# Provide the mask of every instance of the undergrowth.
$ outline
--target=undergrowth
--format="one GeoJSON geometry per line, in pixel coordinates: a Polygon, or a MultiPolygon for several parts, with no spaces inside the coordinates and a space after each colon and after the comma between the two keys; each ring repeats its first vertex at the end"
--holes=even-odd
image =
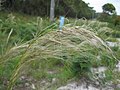
{"type": "Polygon", "coordinates": [[[48,26],[49,24],[50,26],[49,20],[47,19],[43,19],[40,17],[33,17],[25,15],[21,15],[16,13],[9,13],[1,12],[0,15],[1,13],[0,18],[0,43],[1,41],[0,46],[0,54],[3,54],[8,51],[11,47],[19,45],[26,42],[27,41],[32,39],[37,36],[38,33],[42,31],[41,30],[48,26]]]}
{"type": "MultiPolygon", "coordinates": [[[[120,53],[119,47],[114,47],[110,49],[109,47],[105,45],[104,41],[110,40],[113,41],[113,37],[119,37],[113,34],[120,31],[116,30],[118,31],[113,31],[113,29],[109,28],[108,27],[108,23],[104,23],[97,21],[82,20],[82,19],[78,20],[66,19],[66,24],[63,30],[66,30],[62,32],[60,32],[56,31],[58,27],[58,23],[57,20],[54,24],[50,24],[48,19],[43,19],[40,17],[22,16],[18,14],[14,13],[11,14],[5,14],[4,16],[0,15],[0,71],[0,89],[4,90],[9,89],[7,90],[12,90],[18,83],[22,83],[18,78],[23,75],[34,78],[33,82],[35,80],[41,80],[39,81],[45,80],[51,83],[53,78],[54,78],[58,79],[56,83],[51,84],[51,86],[45,87],[46,89],[55,87],[56,88],[66,83],[70,80],[76,77],[79,78],[85,77],[90,79],[91,70],[89,70],[93,67],[105,66],[109,69],[105,72],[107,77],[103,80],[101,81],[105,81],[114,80],[118,78],[119,77],[114,77],[114,73],[110,70],[114,69],[116,64],[119,57],[119,51],[120,53]],[[80,26],[78,27],[75,26],[80,26]],[[77,31],[75,32],[72,31],[77,31]]],[[[39,90],[41,86],[37,85],[39,90]]]]}

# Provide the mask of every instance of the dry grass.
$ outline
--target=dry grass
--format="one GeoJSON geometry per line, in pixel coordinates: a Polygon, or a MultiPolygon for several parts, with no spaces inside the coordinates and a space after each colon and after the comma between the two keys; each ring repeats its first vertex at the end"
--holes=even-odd
{"type": "MultiPolygon", "coordinates": [[[[58,56],[62,55],[63,52],[61,51],[65,50],[69,50],[78,51],[83,52],[81,51],[85,51],[90,47],[86,48],[82,48],[86,45],[93,46],[91,47],[97,48],[101,48],[101,50],[105,50],[109,52],[112,52],[109,47],[105,44],[105,42],[98,37],[92,32],[90,31],[79,27],[79,28],[74,27],[68,28],[70,27],[64,27],[64,30],[62,32],[56,31],[52,31],[49,33],[41,37],[36,40],[35,39],[31,40],[31,42],[26,42],[28,43],[15,47],[13,47],[8,53],[8,54],[11,58],[11,56],[15,56],[19,53],[22,52],[27,48],[27,52],[29,55],[27,56],[30,56],[34,58],[40,55],[41,56],[43,57],[40,57],[41,59],[44,58],[44,54],[46,56],[54,56],[58,57],[58,56]],[[29,44],[32,42],[32,44],[29,48],[29,44]]],[[[69,53],[68,51],[67,53],[69,53]]]]}
{"type": "MultiPolygon", "coordinates": [[[[92,32],[88,30],[78,27],[69,27],[65,26],[62,32],[54,30],[43,36],[37,38],[30,41],[25,44],[12,48],[7,54],[6,56],[9,58],[12,58],[19,55],[21,56],[21,60],[20,61],[16,67],[10,80],[10,84],[8,88],[12,90],[12,88],[14,84],[17,77],[23,68],[25,64],[26,66],[27,64],[27,63],[32,61],[35,60],[49,60],[49,58],[52,58],[57,59],[62,61],[67,62],[69,63],[68,67],[68,69],[72,62],[76,62],[76,57],[83,57],[83,59],[87,57],[89,60],[89,55],[92,56],[93,59],[92,63],[90,66],[95,64],[97,61],[97,60],[99,61],[97,57],[100,56],[101,58],[104,52],[107,56],[108,56],[114,59],[114,60],[116,59],[113,54],[112,50],[105,44],[103,40],[102,40],[98,37],[92,32]]],[[[86,62],[88,61],[83,60],[86,62]]],[[[79,61],[78,63],[80,63],[79,61]]]]}

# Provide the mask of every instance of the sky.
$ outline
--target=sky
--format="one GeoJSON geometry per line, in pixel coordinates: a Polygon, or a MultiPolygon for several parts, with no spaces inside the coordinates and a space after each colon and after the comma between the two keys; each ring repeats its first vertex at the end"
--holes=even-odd
{"type": "Polygon", "coordinates": [[[91,4],[88,6],[95,7],[93,9],[97,11],[95,12],[102,12],[102,6],[107,3],[112,3],[115,7],[118,15],[120,15],[120,0],[84,0],[82,1],[86,1],[84,2],[91,4]]]}

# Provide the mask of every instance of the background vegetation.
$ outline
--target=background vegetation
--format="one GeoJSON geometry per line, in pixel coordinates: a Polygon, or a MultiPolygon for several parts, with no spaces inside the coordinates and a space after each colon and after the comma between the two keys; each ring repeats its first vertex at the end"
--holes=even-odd
{"type": "MultiPolygon", "coordinates": [[[[22,12],[30,15],[48,16],[49,16],[50,10],[50,0],[28,0],[30,1],[24,0],[7,0],[4,4],[3,6],[4,8],[9,10],[22,12]]],[[[89,19],[93,17],[95,13],[95,12],[92,7],[89,7],[88,4],[87,5],[84,1],[80,0],[55,0],[55,15],[58,16],[63,15],[69,17],[75,17],[73,18],[77,17],[82,18],[80,17],[85,17],[89,19]]]]}

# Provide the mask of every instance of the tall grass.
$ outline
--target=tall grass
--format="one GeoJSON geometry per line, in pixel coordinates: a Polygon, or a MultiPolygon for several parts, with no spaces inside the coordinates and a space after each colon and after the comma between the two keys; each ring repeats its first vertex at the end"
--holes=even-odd
{"type": "Polygon", "coordinates": [[[49,24],[50,26],[49,20],[45,19],[44,18],[44,22],[38,18],[41,18],[39,17],[33,18],[33,17],[21,15],[14,13],[6,13],[6,14],[1,12],[0,19],[0,32],[1,36],[0,38],[1,38],[0,42],[1,40],[0,49],[1,49],[0,51],[1,55],[2,53],[5,54],[3,53],[8,51],[4,50],[6,51],[3,50],[8,46],[9,46],[9,48],[13,46],[15,46],[25,42],[34,38],[35,37],[37,32],[41,32],[42,28],[44,28],[48,26],[49,24]],[[8,45],[7,46],[3,45],[7,42],[8,45]],[[42,27],[38,25],[40,25],[39,22],[44,24],[40,24],[42,25],[42,27]]]}
{"type": "MultiPolygon", "coordinates": [[[[40,61],[45,60],[49,61],[50,58],[60,60],[60,64],[61,62],[65,67],[66,65],[66,69],[70,70],[70,72],[74,73],[74,76],[83,74],[83,76],[86,72],[90,72],[90,68],[94,67],[94,66],[98,67],[99,66],[106,66],[109,68],[113,68],[116,63],[116,61],[110,48],[106,46],[104,42],[98,37],[94,35],[95,34],[91,32],[82,28],[78,29],[66,27],[62,32],[52,31],[45,35],[36,39],[30,43],[29,43],[27,47],[23,48],[23,50],[24,54],[22,55],[19,63],[16,67],[14,72],[10,80],[10,83],[8,89],[12,90],[12,88],[18,76],[24,65],[26,65],[26,63],[31,62],[35,60],[39,59],[40,61]],[[100,56],[102,60],[100,61],[97,59],[97,56],[100,56]],[[104,54],[106,57],[110,57],[112,59],[107,58],[102,58],[104,54]],[[107,63],[107,66],[105,63],[102,63],[103,59],[105,60],[103,61],[107,63]],[[95,63],[97,63],[98,64],[96,66],[95,63]],[[111,62],[109,63],[108,64],[107,62],[111,62]],[[73,41],[76,40],[78,41],[73,41]],[[104,53],[103,55],[103,51],[104,53]],[[98,62],[99,61],[99,63],[96,62],[98,62]]],[[[11,51],[11,55],[15,53],[14,52],[18,51],[19,53],[19,48],[15,48],[11,51]]]]}
{"type": "MultiPolygon", "coordinates": [[[[36,78],[42,79],[46,78],[50,78],[50,79],[55,77],[59,79],[59,83],[63,82],[63,83],[70,79],[74,77],[81,77],[79,76],[85,77],[83,76],[93,78],[89,76],[89,73],[91,73],[90,68],[95,67],[104,66],[112,70],[117,62],[117,60],[113,52],[100,37],[102,37],[102,35],[106,35],[106,33],[103,34],[102,32],[111,32],[109,28],[105,28],[107,27],[107,23],[103,23],[96,21],[78,20],[74,23],[71,19],[69,24],[65,25],[62,32],[59,32],[57,28],[59,24],[55,23],[54,23],[50,25],[46,19],[45,20],[39,17],[34,21],[26,22],[23,21],[19,19],[14,18],[13,19],[14,15],[10,14],[8,18],[5,21],[1,19],[2,25],[1,30],[3,30],[1,34],[5,35],[7,44],[10,45],[12,39],[13,46],[12,44],[13,48],[10,48],[6,51],[2,51],[6,54],[2,54],[0,58],[0,65],[7,65],[9,61],[11,65],[12,63],[12,68],[9,70],[9,76],[6,76],[9,83],[7,88],[8,90],[12,90],[16,82],[20,75],[24,74],[23,73],[36,78]],[[52,70],[56,72],[56,74],[51,74],[53,75],[46,73],[50,70],[52,70]],[[24,70],[28,70],[28,73],[27,71],[23,72],[24,70]],[[17,42],[16,39],[20,39],[17,42]],[[75,27],[78,26],[80,27],[75,27]],[[105,27],[104,29],[102,28],[105,27]],[[100,58],[97,57],[99,56],[100,58]]],[[[5,69],[1,67],[1,71],[5,69]]],[[[2,66],[5,67],[7,66],[2,66]]],[[[2,74],[1,75],[3,78],[2,74]]]]}
{"type": "MultiPolygon", "coordinates": [[[[50,28],[54,28],[56,27],[55,24],[51,25],[50,24],[48,19],[44,19],[43,21],[41,17],[41,20],[40,17],[36,17],[36,19],[31,17],[29,19],[31,20],[28,20],[28,16],[24,16],[14,13],[12,13],[8,14],[10,13],[3,14],[5,13],[1,13],[0,18],[0,39],[1,37],[0,43],[1,41],[0,46],[0,65],[1,70],[5,70],[4,69],[4,67],[6,67],[5,63],[7,63],[12,60],[13,59],[11,59],[7,57],[6,56],[9,51],[11,47],[17,46],[29,40],[34,41],[32,42],[36,41],[33,39],[38,37],[38,35],[43,35],[48,32],[50,28]],[[51,26],[48,26],[49,25],[51,26]],[[42,31],[43,30],[45,31],[42,31]],[[32,39],[34,40],[31,40],[32,39]]],[[[23,62],[22,61],[22,59],[23,58],[19,58],[19,62],[18,62],[14,64],[11,63],[10,68],[11,66],[11,65],[15,67],[15,64],[17,68],[17,63],[19,67],[19,63],[23,62]]],[[[10,71],[9,74],[10,76],[11,72],[11,69],[7,71],[10,71]]],[[[25,55],[23,53],[22,57],[25,55]]],[[[3,72],[1,71],[1,76],[3,72]]]]}

